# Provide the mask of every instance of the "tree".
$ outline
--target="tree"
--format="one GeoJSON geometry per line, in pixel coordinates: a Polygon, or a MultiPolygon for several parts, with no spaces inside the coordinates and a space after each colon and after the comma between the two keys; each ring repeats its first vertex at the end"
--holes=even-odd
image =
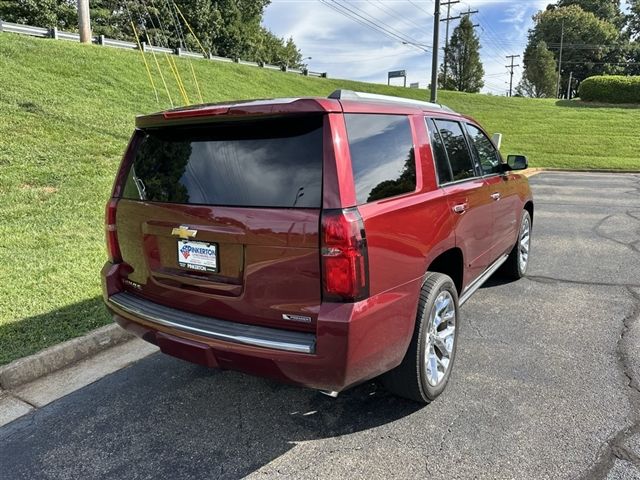
{"type": "Polygon", "coordinates": [[[523,77],[517,88],[517,93],[523,96],[539,98],[547,97],[552,99],[556,94],[556,85],[557,73],[555,60],[552,52],[548,50],[546,42],[541,41],[534,47],[529,48],[525,51],[524,58],[524,68],[523,77]]]}
{"type": "Polygon", "coordinates": [[[529,32],[529,40],[525,52],[532,51],[540,42],[544,41],[552,51],[557,63],[558,59],[562,28],[564,23],[564,45],[561,72],[561,91],[565,91],[570,72],[577,83],[590,76],[596,75],[621,73],[624,67],[619,65],[625,58],[625,46],[618,29],[610,22],[597,18],[594,13],[585,11],[577,5],[565,6],[540,12],[534,16],[534,26],[529,32]]]}
{"type": "Polygon", "coordinates": [[[627,2],[630,14],[627,16],[628,28],[630,35],[638,41],[640,41],[640,0],[628,0],[627,2]]]}
{"type": "Polygon", "coordinates": [[[77,15],[76,0],[0,0],[0,18],[6,21],[51,28],[55,27],[66,30],[77,29],[77,15]]]}
{"type": "MultiPolygon", "coordinates": [[[[292,39],[285,40],[276,36],[261,25],[264,10],[271,0],[90,0],[93,34],[134,42],[135,38],[132,21],[141,40],[150,44],[172,48],[185,48],[199,52],[201,43],[206,52],[221,56],[269,63],[298,68],[303,67],[302,56],[292,39]],[[173,6],[174,2],[186,19],[195,35],[186,26],[181,16],[173,6]]],[[[55,27],[69,31],[77,31],[77,17],[76,0],[0,0],[0,19],[38,26],[55,27]]]]}
{"type": "Polygon", "coordinates": [[[546,9],[553,9],[559,7],[567,7],[572,5],[576,5],[586,12],[590,12],[600,19],[612,23],[618,28],[623,28],[625,21],[625,17],[621,12],[619,0],[559,0],[556,5],[549,5],[546,9]]]}
{"type": "Polygon", "coordinates": [[[480,45],[479,39],[475,33],[473,25],[468,15],[463,17],[459,24],[454,30],[448,46],[445,50],[445,57],[448,67],[448,72],[446,80],[444,77],[444,66],[441,66],[441,72],[439,76],[439,82],[444,89],[476,93],[484,86],[483,75],[484,77],[484,70],[479,55],[480,45]]]}
{"type": "Polygon", "coordinates": [[[630,44],[627,58],[629,63],[624,72],[628,75],[640,75],[640,39],[630,44]]]}

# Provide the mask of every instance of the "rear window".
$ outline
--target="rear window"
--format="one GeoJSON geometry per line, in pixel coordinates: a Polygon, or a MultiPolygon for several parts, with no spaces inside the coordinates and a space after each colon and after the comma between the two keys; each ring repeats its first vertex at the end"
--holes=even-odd
{"type": "Polygon", "coordinates": [[[123,191],[123,198],[160,202],[230,206],[320,208],[322,191],[323,120],[321,116],[275,119],[188,127],[151,129],[144,132],[144,138],[138,148],[123,191]]]}
{"type": "Polygon", "coordinates": [[[412,135],[408,117],[400,115],[362,114],[347,114],[345,116],[357,201],[361,204],[415,191],[416,187],[416,169],[412,135]]]}

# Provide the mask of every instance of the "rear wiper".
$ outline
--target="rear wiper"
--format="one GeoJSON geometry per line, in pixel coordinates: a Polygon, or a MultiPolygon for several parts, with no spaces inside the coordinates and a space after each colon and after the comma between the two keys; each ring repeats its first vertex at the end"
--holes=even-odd
{"type": "Polygon", "coordinates": [[[135,174],[133,176],[134,182],[138,191],[140,199],[141,200],[146,200],[146,188],[143,182],[140,178],[136,177],[135,174]]]}
{"type": "Polygon", "coordinates": [[[302,185],[298,190],[296,194],[296,197],[294,201],[292,206],[295,207],[299,199],[303,196],[304,196],[304,188],[302,185]]]}

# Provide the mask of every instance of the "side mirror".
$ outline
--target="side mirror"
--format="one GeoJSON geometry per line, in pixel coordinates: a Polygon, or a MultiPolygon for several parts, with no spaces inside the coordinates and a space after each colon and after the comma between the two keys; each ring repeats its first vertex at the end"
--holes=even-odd
{"type": "Polygon", "coordinates": [[[507,155],[507,164],[510,170],[523,170],[528,168],[528,160],[526,156],[522,155],[507,155]]]}

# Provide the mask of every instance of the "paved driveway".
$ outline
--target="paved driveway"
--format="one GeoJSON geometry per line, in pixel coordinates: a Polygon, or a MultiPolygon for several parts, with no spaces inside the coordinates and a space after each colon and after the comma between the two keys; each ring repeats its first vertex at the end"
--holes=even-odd
{"type": "Polygon", "coordinates": [[[390,396],[371,383],[357,387],[333,400],[320,394],[230,372],[214,372],[157,354],[49,405],[0,429],[0,478],[240,478],[445,478],[640,478],[640,203],[640,176],[626,175],[544,173],[532,178],[536,203],[533,256],[529,278],[510,284],[493,281],[482,289],[463,308],[458,361],[448,390],[425,409],[390,396]]]}

